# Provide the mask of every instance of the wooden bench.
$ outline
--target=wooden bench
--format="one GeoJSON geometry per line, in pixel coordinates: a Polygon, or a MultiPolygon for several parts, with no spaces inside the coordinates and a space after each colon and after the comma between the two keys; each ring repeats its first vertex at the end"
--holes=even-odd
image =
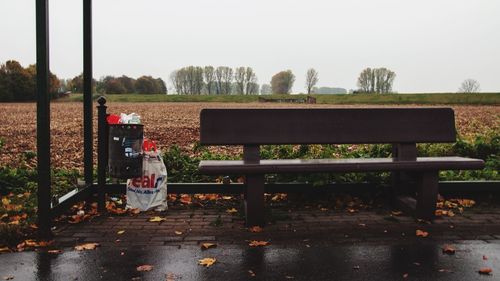
{"type": "Polygon", "coordinates": [[[444,170],[482,169],[484,164],[483,160],[458,157],[417,157],[416,143],[451,143],[456,141],[454,113],[451,108],[354,108],[350,109],[202,109],[200,116],[200,141],[202,145],[243,145],[243,160],[231,161],[201,161],[199,165],[199,173],[224,175],[231,174],[245,175],[245,212],[248,226],[264,225],[264,175],[270,173],[300,173],[333,172],[337,173],[356,172],[393,172],[393,188],[397,194],[412,180],[415,184],[416,197],[414,201],[416,217],[430,221],[434,218],[438,191],[438,171],[444,170]],[[392,158],[346,159],[288,159],[260,160],[260,145],[281,145],[283,144],[392,144],[392,158]]]}

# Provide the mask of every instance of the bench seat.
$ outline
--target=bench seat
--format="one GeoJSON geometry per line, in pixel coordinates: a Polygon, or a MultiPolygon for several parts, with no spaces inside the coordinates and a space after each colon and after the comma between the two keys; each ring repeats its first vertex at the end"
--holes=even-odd
{"type": "Polygon", "coordinates": [[[254,164],[246,164],[241,160],[205,160],[200,162],[199,167],[199,171],[204,174],[250,174],[283,173],[342,172],[366,172],[389,171],[421,171],[444,170],[457,170],[480,169],[484,168],[484,161],[480,159],[476,159],[460,157],[419,157],[414,161],[408,161],[396,160],[392,158],[372,158],[350,159],[290,159],[262,160],[258,163],[254,164]]]}

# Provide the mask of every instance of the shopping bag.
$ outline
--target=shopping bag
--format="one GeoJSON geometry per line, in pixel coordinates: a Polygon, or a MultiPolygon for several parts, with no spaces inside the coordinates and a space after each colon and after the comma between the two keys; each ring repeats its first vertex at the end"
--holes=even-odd
{"type": "Polygon", "coordinates": [[[143,169],[142,173],[142,177],[127,179],[127,208],[138,209],[142,211],[152,210],[153,209],[157,211],[164,211],[168,209],[167,200],[167,171],[161,156],[161,152],[156,149],[156,145],[151,145],[151,142],[145,140],[144,143],[143,169]]]}

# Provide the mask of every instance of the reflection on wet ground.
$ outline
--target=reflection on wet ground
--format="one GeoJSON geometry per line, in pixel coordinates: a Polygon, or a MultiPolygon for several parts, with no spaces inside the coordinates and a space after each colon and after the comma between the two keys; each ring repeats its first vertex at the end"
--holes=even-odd
{"type": "Polygon", "coordinates": [[[387,242],[375,243],[359,243],[355,245],[341,245],[328,242],[307,242],[290,244],[280,243],[258,248],[239,245],[223,245],[204,251],[195,245],[131,247],[127,248],[113,247],[103,247],[93,251],[79,252],[68,249],[62,254],[56,255],[39,252],[26,252],[0,255],[0,277],[14,276],[14,280],[130,280],[135,277],[141,277],[135,280],[293,280],[500,280],[497,276],[500,272],[500,244],[488,243],[481,241],[470,240],[452,246],[457,250],[454,255],[443,254],[442,249],[445,242],[426,241],[410,244],[404,244],[387,242]],[[207,257],[217,258],[216,264],[208,268],[198,265],[198,260],[207,257]],[[137,272],[136,267],[144,264],[153,265],[153,270],[146,272],[137,272]],[[483,267],[490,267],[494,272],[489,276],[480,275],[477,271],[483,267]]]}

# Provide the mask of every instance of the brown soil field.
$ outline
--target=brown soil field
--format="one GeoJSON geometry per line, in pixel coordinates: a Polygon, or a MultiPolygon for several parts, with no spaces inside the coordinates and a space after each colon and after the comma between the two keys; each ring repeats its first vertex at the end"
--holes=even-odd
{"type": "MultiPolygon", "coordinates": [[[[315,107],[328,108],[351,107],[381,107],[369,105],[365,106],[313,105],[279,104],[266,104],[252,103],[248,104],[234,103],[113,103],[108,105],[108,113],[118,114],[135,112],[141,116],[145,129],[145,137],[156,140],[162,150],[175,144],[188,151],[199,138],[199,113],[202,108],[262,108],[285,107],[315,107]]],[[[72,168],[81,169],[83,165],[83,109],[81,103],[51,103],[51,147],[52,163],[55,168],[72,168]]],[[[0,103],[0,119],[3,123],[0,127],[0,138],[4,143],[0,151],[0,166],[17,166],[24,151],[36,151],[36,103],[0,103]]],[[[455,110],[457,131],[468,140],[478,135],[482,135],[491,130],[496,132],[500,131],[500,106],[462,106],[451,106],[455,110]]],[[[96,136],[96,110],[94,110],[94,140],[96,136]]],[[[35,162],[31,160],[29,165],[34,166],[35,162]]],[[[416,107],[416,105],[404,107],[416,107]]]]}

